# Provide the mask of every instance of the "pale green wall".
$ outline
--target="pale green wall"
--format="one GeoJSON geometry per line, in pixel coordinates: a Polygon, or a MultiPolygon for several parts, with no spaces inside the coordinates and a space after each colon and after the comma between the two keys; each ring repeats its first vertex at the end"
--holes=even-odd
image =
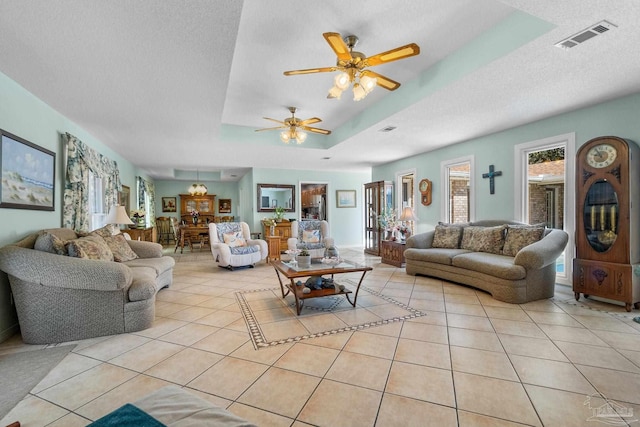
{"type": "Polygon", "coordinates": [[[253,173],[252,196],[253,223],[248,221],[252,230],[261,230],[261,220],[274,215],[270,213],[257,213],[257,183],[296,185],[296,212],[286,212],[285,218],[300,219],[300,182],[310,183],[317,182],[327,183],[327,217],[330,225],[331,235],[335,240],[336,246],[340,247],[355,246],[361,246],[363,242],[363,228],[362,197],[363,185],[371,180],[369,172],[333,172],[298,170],[262,169],[254,169],[253,173]],[[336,208],[336,190],[356,190],[357,208],[336,208]]]}
{"type": "MultiPolygon", "coordinates": [[[[442,161],[470,155],[475,155],[475,183],[476,219],[511,219],[514,215],[514,145],[574,132],[576,136],[576,150],[583,144],[594,137],[611,135],[625,138],[640,143],[640,128],[637,123],[640,112],[640,93],[590,107],[563,114],[480,138],[475,139],[373,168],[373,180],[395,180],[395,172],[413,168],[417,169],[417,181],[427,178],[433,181],[433,203],[427,207],[417,203],[416,213],[419,218],[418,227],[419,232],[431,229],[440,221],[442,188],[440,166],[442,161]],[[482,174],[487,172],[490,164],[495,165],[496,170],[502,171],[502,176],[495,178],[495,194],[490,196],[488,179],[483,179],[482,174]]],[[[573,161],[576,153],[566,153],[567,159],[573,161]]]]}
{"type": "MultiPolygon", "coordinates": [[[[62,198],[64,186],[62,141],[60,135],[65,132],[73,134],[85,143],[118,163],[122,183],[131,187],[131,203],[134,207],[135,187],[135,175],[146,175],[84,130],[34,96],[5,75],[0,72],[0,128],[56,153],[55,204],[55,211],[51,212],[20,209],[0,209],[0,246],[14,242],[39,229],[60,227],[62,223],[62,198]]],[[[17,320],[14,308],[10,299],[8,280],[6,274],[0,272],[0,342],[7,338],[17,331],[17,320]]]]}

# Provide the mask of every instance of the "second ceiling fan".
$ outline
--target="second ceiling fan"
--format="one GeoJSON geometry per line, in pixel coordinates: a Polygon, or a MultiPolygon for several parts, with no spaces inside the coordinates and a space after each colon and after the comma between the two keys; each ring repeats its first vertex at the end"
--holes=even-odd
{"type": "Polygon", "coordinates": [[[303,143],[306,139],[307,135],[304,131],[327,135],[331,134],[331,131],[319,128],[308,126],[311,124],[317,123],[322,121],[320,118],[314,117],[308,119],[302,120],[295,117],[296,107],[288,107],[288,109],[291,113],[291,117],[284,119],[284,121],[266,117],[263,118],[280,124],[280,126],[269,128],[257,129],[256,132],[268,130],[287,129],[281,132],[280,137],[283,142],[288,143],[293,140],[299,144],[303,143]]]}
{"type": "Polygon", "coordinates": [[[326,72],[341,71],[334,79],[334,85],[329,91],[327,98],[340,98],[343,91],[353,82],[354,101],[362,100],[377,85],[391,91],[399,87],[401,83],[367,69],[368,68],[417,55],[421,52],[418,44],[412,43],[384,52],[368,57],[362,53],[352,50],[358,42],[358,37],[351,35],[347,36],[343,39],[339,33],[329,32],[322,34],[337,56],[336,66],[287,71],[283,73],[288,76],[294,75],[326,72]]]}

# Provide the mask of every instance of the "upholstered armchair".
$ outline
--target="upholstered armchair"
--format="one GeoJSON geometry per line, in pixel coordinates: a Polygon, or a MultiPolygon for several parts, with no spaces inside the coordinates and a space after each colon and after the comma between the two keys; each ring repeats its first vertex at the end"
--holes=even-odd
{"type": "Polygon", "coordinates": [[[287,242],[289,250],[306,248],[313,258],[324,256],[324,251],[326,247],[334,246],[334,239],[330,237],[329,225],[327,221],[313,220],[305,220],[303,221],[295,221],[291,222],[291,236],[287,242]]]}
{"type": "Polygon", "coordinates": [[[214,259],[218,266],[232,270],[234,267],[247,266],[253,267],[256,262],[266,259],[268,253],[268,246],[265,240],[257,239],[251,239],[249,225],[244,222],[237,222],[215,223],[213,222],[209,224],[209,238],[211,250],[214,259]]]}

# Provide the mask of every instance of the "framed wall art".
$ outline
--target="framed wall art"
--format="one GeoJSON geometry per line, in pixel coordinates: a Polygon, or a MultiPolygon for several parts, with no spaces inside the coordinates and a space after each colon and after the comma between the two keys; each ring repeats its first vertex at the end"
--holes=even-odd
{"type": "Polygon", "coordinates": [[[219,213],[231,213],[231,199],[219,199],[219,213]]]}
{"type": "Polygon", "coordinates": [[[177,198],[175,197],[162,197],[162,211],[165,212],[176,212],[177,210],[177,198]]]}
{"type": "Polygon", "coordinates": [[[0,155],[2,174],[2,184],[0,190],[0,208],[7,208],[55,211],[55,153],[8,132],[0,129],[1,143],[0,155]]]}
{"type": "Polygon", "coordinates": [[[356,190],[336,190],[336,200],[337,208],[356,208],[356,190]]]}
{"type": "Polygon", "coordinates": [[[131,215],[130,206],[130,187],[123,185],[122,184],[122,189],[118,194],[118,204],[124,206],[125,210],[128,215],[131,215]]]}

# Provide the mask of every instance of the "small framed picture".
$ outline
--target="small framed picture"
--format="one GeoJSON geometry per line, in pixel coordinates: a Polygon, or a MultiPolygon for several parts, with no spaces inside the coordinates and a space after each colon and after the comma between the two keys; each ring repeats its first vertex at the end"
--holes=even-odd
{"type": "Polygon", "coordinates": [[[336,190],[336,200],[337,208],[356,208],[356,190],[336,190]]]}
{"type": "Polygon", "coordinates": [[[274,200],[271,200],[271,207],[274,208],[278,207],[278,201],[276,199],[272,199],[274,200]]]}
{"type": "Polygon", "coordinates": [[[3,130],[0,130],[1,144],[0,158],[1,162],[2,184],[0,188],[0,208],[27,209],[50,211],[54,211],[55,193],[55,153],[3,130]]]}
{"type": "Polygon", "coordinates": [[[177,201],[176,197],[162,197],[162,211],[165,212],[176,212],[177,208],[177,201]]]}
{"type": "Polygon", "coordinates": [[[231,199],[219,199],[219,213],[231,213],[231,199]]]}

